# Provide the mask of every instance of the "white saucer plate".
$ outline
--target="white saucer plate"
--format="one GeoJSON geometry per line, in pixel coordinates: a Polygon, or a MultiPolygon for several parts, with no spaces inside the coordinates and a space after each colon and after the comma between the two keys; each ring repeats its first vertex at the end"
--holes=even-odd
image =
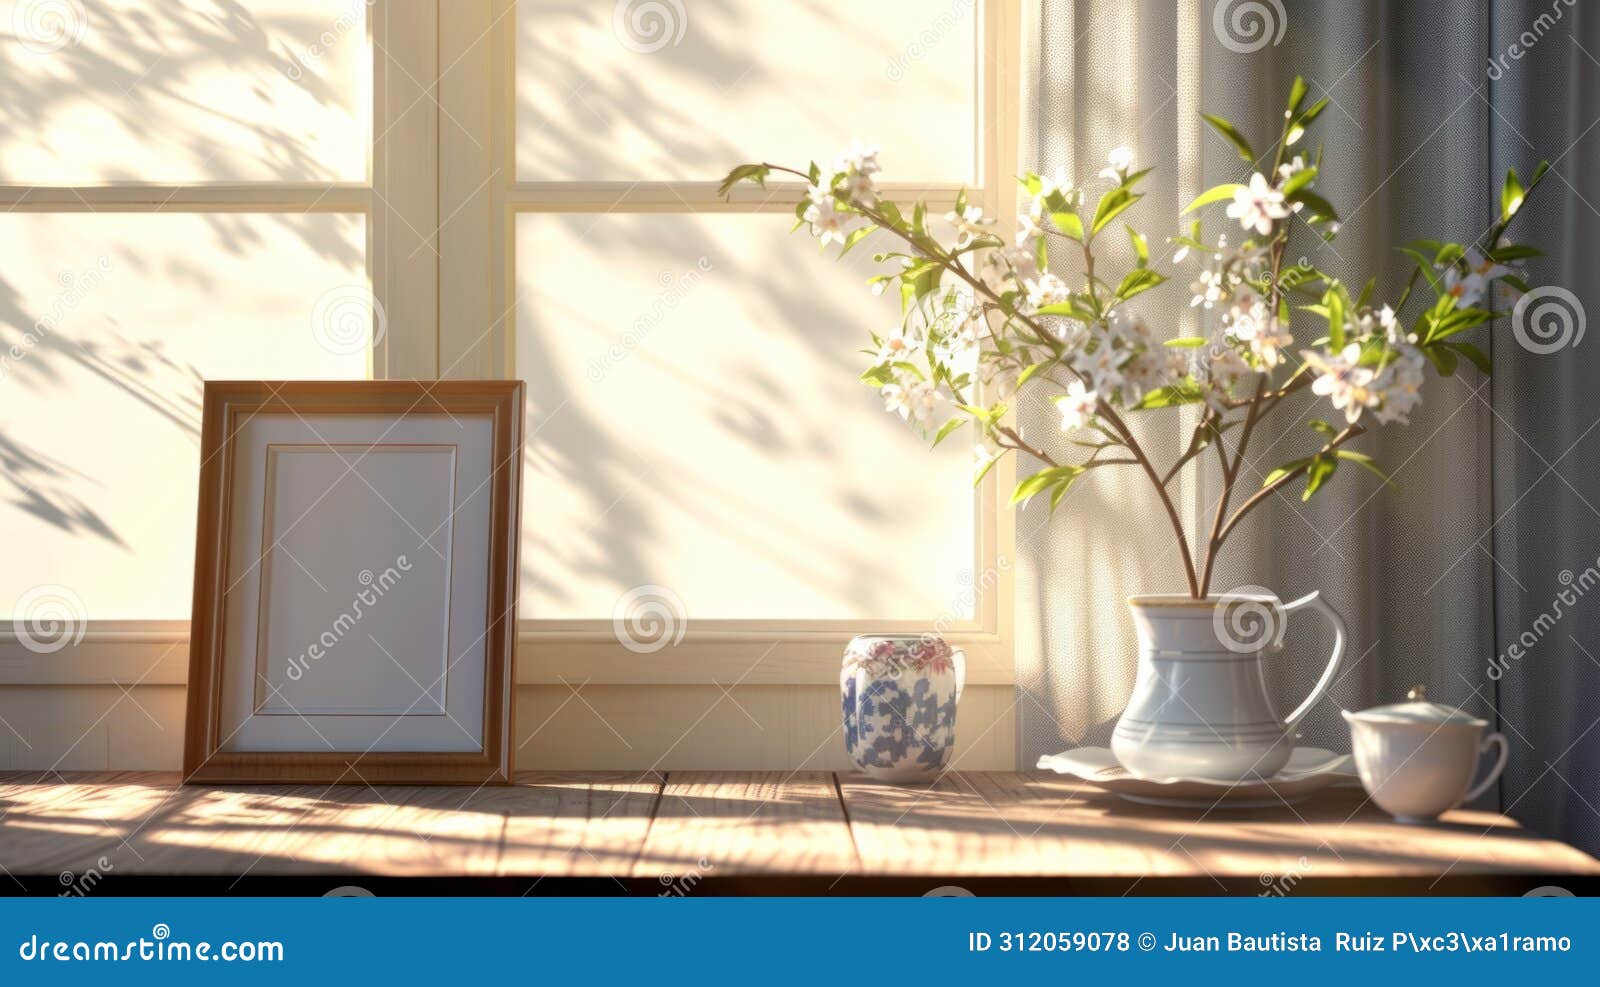
{"type": "Polygon", "coordinates": [[[1190,808],[1262,808],[1297,802],[1320,790],[1337,785],[1361,784],[1350,756],[1312,747],[1296,747],[1284,768],[1270,779],[1237,782],[1197,779],[1148,779],[1135,777],[1122,766],[1107,747],[1083,747],[1041,757],[1036,767],[1077,778],[1129,801],[1147,805],[1190,808]]]}

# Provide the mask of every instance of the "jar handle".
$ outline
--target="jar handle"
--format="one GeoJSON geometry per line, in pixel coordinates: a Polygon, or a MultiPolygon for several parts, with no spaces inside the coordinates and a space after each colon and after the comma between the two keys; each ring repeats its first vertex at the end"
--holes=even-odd
{"type": "Polygon", "coordinates": [[[1314,591],[1304,597],[1282,605],[1285,616],[1297,610],[1308,607],[1318,612],[1330,625],[1334,632],[1334,642],[1329,661],[1316,685],[1304,701],[1286,720],[1285,727],[1292,730],[1327,693],[1341,665],[1344,656],[1347,631],[1342,617],[1320,598],[1319,592],[1314,591]]]}
{"type": "Polygon", "coordinates": [[[966,660],[964,651],[955,648],[952,652],[952,660],[954,668],[956,681],[955,686],[955,697],[958,703],[964,691],[966,679],[966,660]]]}

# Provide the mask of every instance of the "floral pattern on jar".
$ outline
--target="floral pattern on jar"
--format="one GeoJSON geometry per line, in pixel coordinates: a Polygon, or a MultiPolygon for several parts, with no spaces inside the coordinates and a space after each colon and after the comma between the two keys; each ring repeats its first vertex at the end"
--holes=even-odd
{"type": "Polygon", "coordinates": [[[911,636],[866,636],[854,638],[846,648],[840,680],[846,750],[855,767],[872,778],[895,781],[929,777],[946,769],[954,743],[957,706],[964,682],[964,656],[936,635],[911,636]]]}

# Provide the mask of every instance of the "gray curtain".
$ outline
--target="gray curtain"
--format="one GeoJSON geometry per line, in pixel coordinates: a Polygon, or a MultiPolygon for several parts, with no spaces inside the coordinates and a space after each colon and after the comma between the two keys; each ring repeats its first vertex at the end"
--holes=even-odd
{"type": "MultiPolygon", "coordinates": [[[[1477,333],[1497,364],[1493,379],[1468,368],[1452,379],[1432,379],[1409,426],[1390,426],[1358,441],[1393,473],[1395,489],[1348,467],[1310,504],[1283,493],[1236,531],[1212,587],[1218,593],[1244,584],[1268,586],[1287,598],[1318,589],[1350,622],[1353,649],[1335,689],[1304,725],[1305,744],[1348,750],[1348,734],[1337,711],[1401,700],[1410,685],[1425,684],[1431,697],[1490,717],[1511,740],[1513,757],[1496,794],[1485,799],[1534,827],[1593,851],[1600,848],[1600,585],[1581,593],[1600,573],[1600,341],[1574,345],[1585,310],[1600,303],[1600,289],[1581,270],[1600,240],[1600,183],[1584,169],[1600,140],[1600,11],[1561,1],[1329,3],[1263,0],[1043,0],[1032,10],[1023,165],[1091,181],[1109,148],[1127,143],[1155,173],[1151,194],[1132,214],[1153,239],[1176,231],[1181,205],[1206,186],[1239,177],[1241,161],[1197,116],[1202,109],[1226,116],[1248,134],[1275,135],[1288,85],[1297,73],[1331,103],[1310,139],[1325,149],[1319,190],[1340,208],[1344,228],[1331,245],[1307,235],[1291,252],[1358,284],[1377,273],[1379,298],[1396,298],[1409,265],[1392,247],[1425,236],[1475,242],[1493,223],[1507,166],[1526,176],[1541,158],[1555,166],[1512,235],[1550,252],[1529,265],[1529,282],[1543,289],[1520,341],[1508,318],[1477,333]]],[[[1074,493],[1052,521],[1037,504],[1018,518],[1020,750],[1024,768],[1044,754],[1079,744],[1104,744],[1131,688],[1135,657],[1127,594],[1184,589],[1165,521],[1138,476],[1102,472],[1074,493]]],[[[1269,668],[1269,685],[1284,710],[1308,691],[1326,657],[1326,636],[1308,620],[1290,625],[1287,652],[1269,668]]],[[[1304,393],[1253,446],[1252,468],[1258,476],[1315,446],[1305,419],[1328,416],[1326,406],[1304,393]]],[[[1146,296],[1145,315],[1180,336],[1205,331],[1180,281],[1146,296]]],[[[1203,474],[1186,479],[1179,496],[1190,525],[1209,515],[1217,478],[1203,474]]],[[[1058,442],[1054,410],[1041,404],[1021,412],[1032,436],[1058,442]]],[[[1149,441],[1169,457],[1181,430],[1166,416],[1144,424],[1149,441]]]]}

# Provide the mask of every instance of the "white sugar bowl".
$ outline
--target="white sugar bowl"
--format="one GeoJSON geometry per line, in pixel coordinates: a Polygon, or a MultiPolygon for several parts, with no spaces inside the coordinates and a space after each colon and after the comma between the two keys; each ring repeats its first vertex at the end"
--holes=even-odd
{"type": "Polygon", "coordinates": [[[1510,752],[1502,733],[1484,733],[1488,723],[1457,708],[1426,701],[1424,688],[1418,685],[1408,693],[1408,702],[1341,714],[1350,726],[1353,756],[1361,781],[1374,802],[1402,823],[1425,823],[1486,791],[1501,774],[1510,752]],[[1474,786],[1481,756],[1492,747],[1498,747],[1498,755],[1488,774],[1474,786]]]}

